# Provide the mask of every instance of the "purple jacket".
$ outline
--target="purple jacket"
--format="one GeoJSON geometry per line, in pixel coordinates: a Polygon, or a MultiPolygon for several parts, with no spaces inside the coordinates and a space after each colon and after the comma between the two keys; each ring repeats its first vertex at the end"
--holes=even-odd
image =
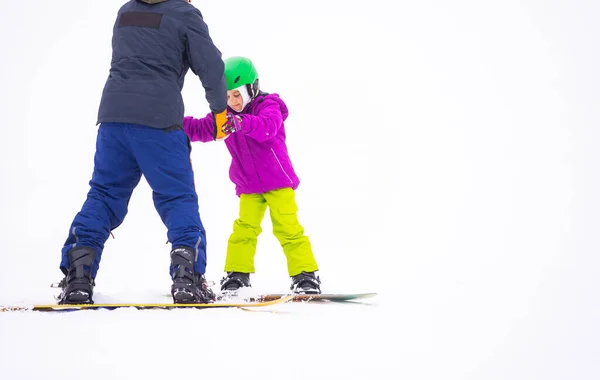
{"type": "MultiPolygon", "coordinates": [[[[284,123],[288,116],[288,110],[285,104],[278,94],[270,94],[260,93],[240,114],[242,118],[242,129],[225,139],[225,143],[232,157],[232,162],[230,168],[230,179],[236,186],[236,195],[263,193],[282,188],[292,187],[295,191],[299,184],[299,180],[295,173],[290,160],[285,142],[286,138],[284,123]]],[[[212,113],[198,120],[190,116],[184,117],[183,126],[191,141],[213,142],[213,120],[212,113]]]]}

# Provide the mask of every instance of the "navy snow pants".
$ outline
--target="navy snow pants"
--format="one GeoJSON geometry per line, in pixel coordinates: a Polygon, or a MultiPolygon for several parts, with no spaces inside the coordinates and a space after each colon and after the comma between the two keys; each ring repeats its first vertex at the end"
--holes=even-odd
{"type": "Polygon", "coordinates": [[[96,259],[90,273],[95,279],[104,245],[112,230],[119,226],[126,216],[131,195],[143,174],[153,191],[153,199],[155,207],[168,230],[167,236],[173,247],[184,246],[195,248],[197,253],[195,268],[196,273],[204,274],[206,269],[206,246],[205,231],[200,219],[198,201],[190,158],[190,143],[182,128],[174,128],[163,130],[140,125],[117,123],[101,123],[98,133],[94,161],[94,169],[87,198],[80,211],[75,217],[70,228],[68,237],[62,250],[62,259],[60,267],[65,275],[69,266],[68,251],[75,246],[93,247],[96,251],[96,259]]]}

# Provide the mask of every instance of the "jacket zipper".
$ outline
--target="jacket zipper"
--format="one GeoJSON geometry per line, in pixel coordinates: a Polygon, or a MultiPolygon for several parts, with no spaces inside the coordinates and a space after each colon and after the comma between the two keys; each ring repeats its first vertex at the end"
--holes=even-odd
{"type": "Polygon", "coordinates": [[[282,165],[276,154],[273,149],[274,148],[271,148],[271,152],[272,152],[279,165],[281,169],[284,173],[288,179],[291,184],[293,184],[293,182],[290,177],[285,170],[282,165]]]}

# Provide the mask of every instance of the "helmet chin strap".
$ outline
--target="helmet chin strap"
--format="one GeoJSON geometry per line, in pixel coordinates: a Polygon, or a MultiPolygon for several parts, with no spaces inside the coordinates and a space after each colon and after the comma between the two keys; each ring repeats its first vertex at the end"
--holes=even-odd
{"type": "Polygon", "coordinates": [[[233,89],[239,91],[243,101],[241,111],[238,112],[240,112],[244,110],[244,109],[251,100],[250,96],[248,92],[246,84],[241,86],[240,87],[233,89]]]}

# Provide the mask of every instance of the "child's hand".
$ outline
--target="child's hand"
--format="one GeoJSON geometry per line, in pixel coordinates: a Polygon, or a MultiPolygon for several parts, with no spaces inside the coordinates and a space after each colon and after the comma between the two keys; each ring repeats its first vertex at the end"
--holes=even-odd
{"type": "Polygon", "coordinates": [[[222,130],[226,135],[228,135],[232,133],[240,131],[242,127],[242,117],[228,112],[227,115],[227,121],[225,125],[223,125],[222,130]]]}

